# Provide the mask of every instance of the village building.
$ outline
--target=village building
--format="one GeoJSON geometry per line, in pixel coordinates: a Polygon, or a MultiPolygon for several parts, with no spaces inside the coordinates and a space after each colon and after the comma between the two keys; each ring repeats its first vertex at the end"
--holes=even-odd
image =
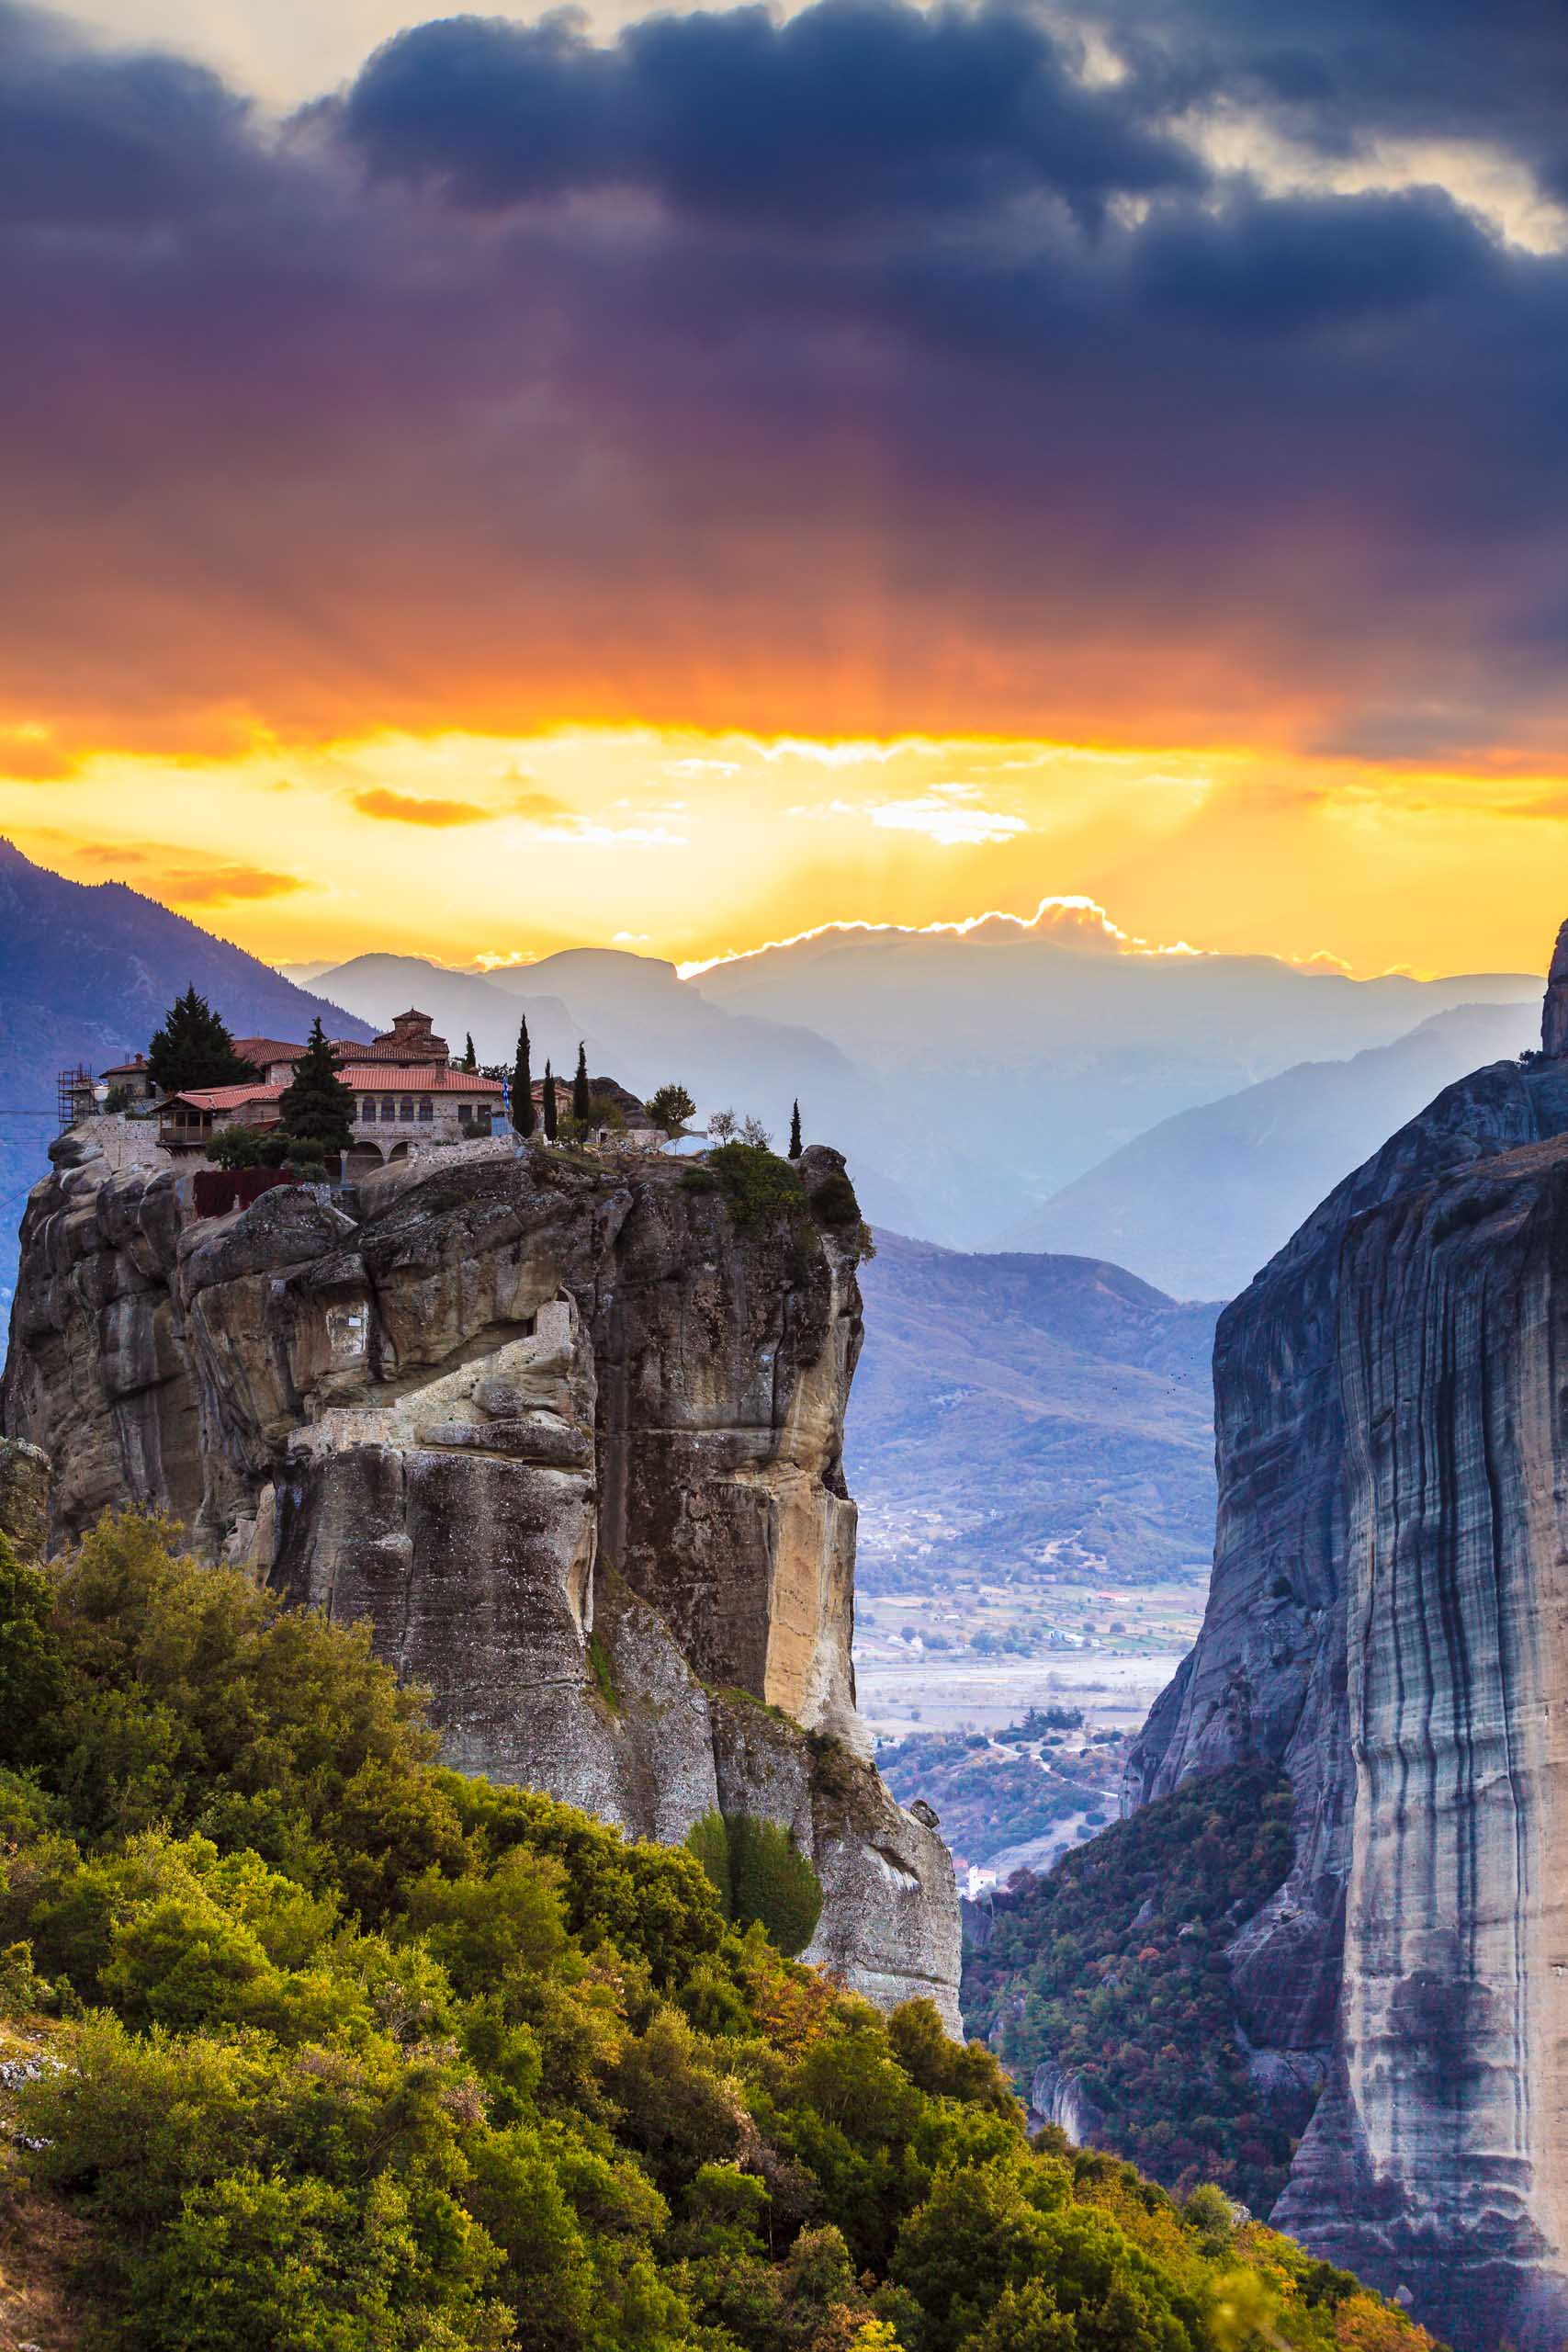
{"type": "Polygon", "coordinates": [[[105,1069],[98,1073],[97,1083],[107,1087],[110,1093],[122,1092],[137,1104],[156,1102],[159,1091],[154,1084],[144,1053],[137,1052],[119,1064],[105,1069]]]}
{"type": "MultiPolygon", "coordinates": [[[[334,1041],[341,1081],[354,1094],[353,1137],[345,1173],[360,1173],[407,1155],[414,1143],[456,1143],[489,1136],[504,1095],[502,1083],[451,1066],[447,1041],[434,1034],[430,1016],[412,1008],[372,1042],[334,1041]]],[[[266,1130],[281,1124],[281,1100],[306,1049],[301,1044],[262,1037],[236,1038],[234,1049],[261,1073],[255,1080],[215,1088],[185,1090],[165,1099],[160,1106],[160,1144],[177,1156],[205,1156],[216,1133],[231,1125],[266,1130]]]]}

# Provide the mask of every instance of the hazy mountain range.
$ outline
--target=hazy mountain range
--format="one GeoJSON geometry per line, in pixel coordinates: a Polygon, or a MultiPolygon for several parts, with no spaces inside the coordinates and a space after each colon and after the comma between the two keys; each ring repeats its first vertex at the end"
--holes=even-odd
{"type": "Polygon", "coordinates": [[[17,1227],[27,1193],[47,1170],[46,1149],[55,1127],[56,1072],[79,1063],[98,1069],[146,1046],[175,994],[192,982],[221,1010],[234,1033],[302,1037],[319,1012],[332,1034],[365,1037],[373,1033],[356,1016],[297,986],[268,966],[118,882],[82,886],[40,868],[0,840],[0,1305],[10,1299],[17,1227]]]}
{"type": "MultiPolygon", "coordinates": [[[[1514,1004],[1538,992],[1538,982],[1510,974],[1359,982],[1262,958],[1137,954],[1009,921],[961,934],[865,930],[828,933],[716,966],[683,979],[662,959],[587,948],[481,975],[378,954],[309,974],[313,985],[378,1023],[416,1001],[456,1043],[471,1032],[482,1060],[510,1061],[520,1012],[527,1012],[537,1069],[546,1055],[569,1069],[581,1036],[592,1063],[644,1093],[671,1077],[688,1084],[704,1114],[720,1106],[755,1114],[778,1136],[798,1095],[808,1136],[844,1148],[873,1219],[957,1248],[994,1247],[1084,1173],[1162,1122],[1278,1076],[1303,1059],[1342,1058],[1390,1044],[1456,1005],[1514,1004]]],[[[1111,1255],[1067,1214],[1051,1246],[1111,1255]]],[[[1292,1210],[1269,1246],[1290,1234],[1292,1210]]]]}
{"type": "Polygon", "coordinates": [[[1093,1574],[1099,1566],[1130,1579],[1187,1567],[1207,1572],[1213,1537],[1214,1489],[1211,1355],[1217,1305],[1178,1304],[1116,1266],[1077,1256],[969,1255],[878,1232],[876,1258],[862,1269],[867,1337],[852,1395],[846,1438],[846,1475],[861,1510],[861,1581],[871,1590],[893,1581],[907,1589],[947,1571],[1093,1574]]]}
{"type": "Polygon", "coordinates": [[[1253,1087],[1162,1122],[1111,1156],[1018,1224],[1008,1238],[1023,1250],[1089,1250],[1133,1267],[1180,1297],[1225,1297],[1237,1294],[1329,1192],[1446,1086],[1477,1068],[1517,1054],[1538,1038],[1539,1002],[1512,1005],[1472,1005],[1437,1015],[1406,1036],[1339,1061],[1303,1063],[1253,1087]]]}
{"type": "Polygon", "coordinates": [[[1215,1306],[1178,1305],[1141,1275],[1189,1297],[1229,1295],[1345,1170],[1452,1077],[1529,1041],[1537,984],[1510,976],[1357,983],[1262,960],[1132,956],[1006,924],[996,935],[851,932],[770,950],[682,979],[660,959],[586,948],[484,974],[385,954],[283,975],[118,883],[85,888],[46,872],[0,843],[0,1227],[9,1246],[51,1132],[55,1070],[80,1059],[96,1068],[146,1044],[175,993],[193,979],[238,1031],[301,1035],[318,1010],[336,1035],[364,1035],[417,1003],[458,1048],[470,1032],[482,1060],[509,1063],[525,1011],[536,1058],[570,1070],[581,1037],[592,1063],[642,1091],[680,1077],[702,1106],[756,1113],[781,1136],[797,1094],[809,1135],[844,1147],[868,1213],[886,1229],[865,1278],[869,1336],[851,1413],[850,1476],[864,1510],[867,1576],[908,1553],[913,1510],[938,1562],[981,1556],[1136,1575],[1205,1562],[1213,1532],[1209,1357],[1215,1306]],[[1010,1229],[1031,1250],[971,1257],[941,1243],[985,1241],[1010,1229]]]}

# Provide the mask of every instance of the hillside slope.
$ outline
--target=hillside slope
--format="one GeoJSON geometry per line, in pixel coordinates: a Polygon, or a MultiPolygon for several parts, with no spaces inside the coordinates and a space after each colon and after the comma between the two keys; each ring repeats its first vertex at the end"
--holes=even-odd
{"type": "Polygon", "coordinates": [[[1209,1361],[1218,1306],[1178,1304],[1117,1266],[1077,1256],[964,1254],[879,1231],[876,1258],[862,1269],[867,1330],[846,1434],[846,1468],[861,1506],[861,1579],[871,1589],[896,1568],[902,1582],[975,1566],[1109,1572],[1134,1579],[1181,1567],[1206,1568],[1213,1538],[1213,1426],[1209,1361]]]}
{"type": "Polygon", "coordinates": [[[56,1072],[79,1062],[96,1069],[145,1047],[175,995],[192,981],[239,1034],[303,1038],[317,1013],[333,1035],[366,1038],[374,1033],[364,1022],[326,999],[300,989],[253,956],[118,882],[80,885],[34,865],[6,842],[0,842],[0,1306],[12,1295],[16,1236],[27,1191],[48,1170],[43,1150],[53,1126],[56,1072]]]}
{"type": "Polygon", "coordinates": [[[6,1774],[8,1860],[0,1909],[0,2333],[60,2352],[86,2339],[108,2352],[382,2352],[392,2346],[484,2352],[1232,2352],[1237,2308],[1283,2352],[1431,2352],[1400,2314],[1208,2194],[1184,2209],[1117,2162],[1026,2141],[1022,2117],[989,2053],[946,2040],[929,2004],[908,2003],[885,2020],[827,1976],[791,1962],[810,1913],[811,1874],[786,1838],[750,1839],[750,1869],[729,1868],[716,1813],[684,1851],[637,1844],[536,1792],[434,1768],[418,1704],[348,1630],[276,1606],[239,1574],[170,1559],[155,1524],[107,1520],[46,1577],[6,1549],[0,1702],[6,1774]]]}
{"type": "Polygon", "coordinates": [[[1538,1012],[1531,1004],[1467,1005],[1436,1015],[1403,1038],[1337,1061],[1307,1061],[1220,1101],[1185,1111],[1141,1134],[1010,1229],[1005,1238],[1014,1249],[1077,1250],[1112,1257],[1181,1297],[1227,1297],[1241,1290],[1334,1186],[1447,1085],[1480,1066],[1516,1054],[1531,1042],[1538,1012]]]}

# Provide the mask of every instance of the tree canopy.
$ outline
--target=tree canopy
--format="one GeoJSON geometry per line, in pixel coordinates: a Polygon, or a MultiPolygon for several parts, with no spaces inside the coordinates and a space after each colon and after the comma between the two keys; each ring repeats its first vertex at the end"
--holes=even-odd
{"type": "Polygon", "coordinates": [[[520,1020],[514,1065],[511,1077],[510,1102],[512,1125],[517,1133],[527,1138],[534,1131],[536,1116],[532,1095],[531,1050],[527,1023],[525,1015],[520,1020]]]}
{"type": "Polygon", "coordinates": [[[296,1065],[293,1080],[282,1096],[279,1106],[284,1132],[294,1143],[314,1147],[318,1153],[344,1152],[351,1144],[355,1097],[339,1077],[340,1061],[318,1018],[313,1023],[305,1053],[296,1065]]]}
{"type": "Polygon", "coordinates": [[[680,1082],[671,1081],[659,1088],[648,1100],[645,1106],[649,1115],[668,1136],[673,1137],[682,1132],[685,1123],[694,1115],[695,1103],[688,1090],[680,1082]]]}
{"type": "Polygon", "coordinates": [[[148,1057],[149,1073],[154,1085],[166,1093],[235,1084],[258,1077],[256,1069],[238,1056],[226,1023],[192,984],[174,1002],[152,1041],[148,1057]]]}
{"type": "Polygon", "coordinates": [[[991,2052],[949,2041],[931,2005],[912,2001],[887,2017],[781,1953],[757,1919],[803,1938],[818,1894],[785,1831],[708,1821],[724,1900],[694,1853],[636,1843],[547,1796],[442,1770],[421,1702],[372,1657],[366,1633],[282,1604],[238,1572],[178,1557],[169,1525],[130,1515],[103,1521],[74,1555],[39,1570],[0,1544],[0,2014],[8,2043],[36,2055],[34,2080],[0,2086],[0,2264],[20,2245],[62,2247],[84,2342],[115,2352],[1432,2352],[1401,2312],[1209,2194],[1184,2209],[1116,2159],[1025,2137],[1021,2111],[991,2052]]]}

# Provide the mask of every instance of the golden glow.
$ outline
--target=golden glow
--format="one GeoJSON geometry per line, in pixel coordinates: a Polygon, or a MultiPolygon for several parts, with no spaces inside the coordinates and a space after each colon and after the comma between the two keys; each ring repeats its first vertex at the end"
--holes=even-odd
{"type": "Polygon", "coordinates": [[[693,966],[837,923],[971,926],[988,910],[1028,920],[1049,899],[1111,947],[1268,953],[1357,970],[1536,969],[1562,912],[1568,779],[1539,774],[1424,772],[1211,750],[921,737],[836,741],[625,727],[565,729],[518,739],[457,733],[383,736],[299,752],[264,744],[229,762],[96,753],[65,781],[51,776],[48,741],[34,735],[1,752],[0,827],[27,854],[84,881],[120,878],[273,961],[340,958],[380,947],[459,964],[525,961],[569,944],[622,944],[693,966]]]}

